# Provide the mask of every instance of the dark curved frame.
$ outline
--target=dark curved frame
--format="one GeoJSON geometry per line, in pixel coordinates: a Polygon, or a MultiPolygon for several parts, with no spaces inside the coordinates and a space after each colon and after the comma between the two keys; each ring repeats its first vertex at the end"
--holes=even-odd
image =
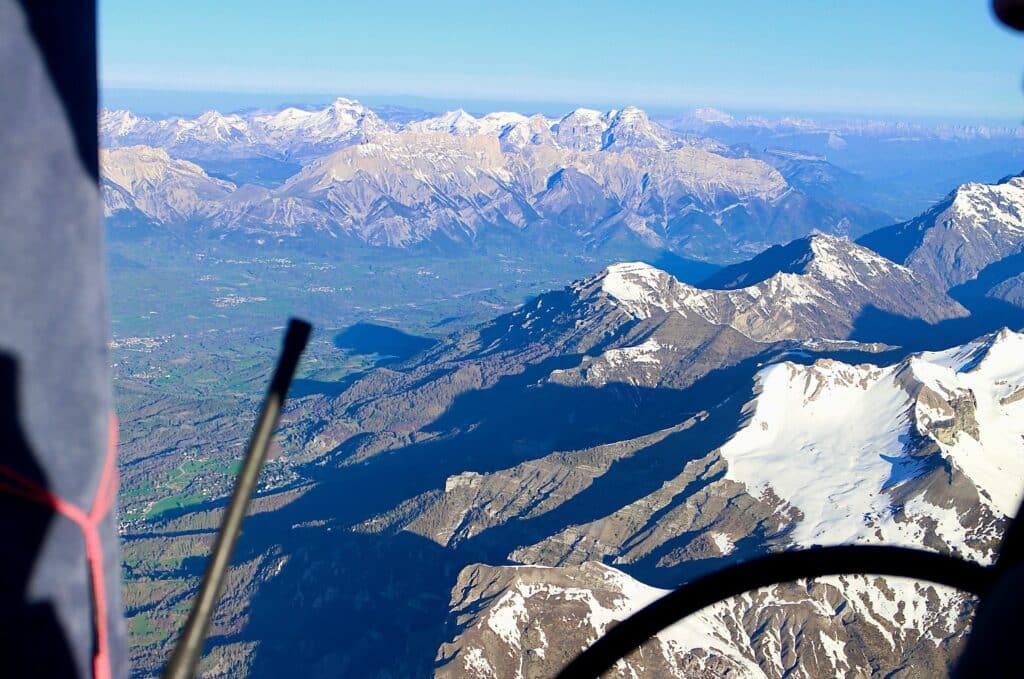
{"type": "Polygon", "coordinates": [[[647,606],[612,628],[561,671],[556,679],[578,679],[598,677],[661,630],[714,603],[761,587],[808,578],[844,575],[866,575],[906,577],[948,586],[983,597],[993,585],[998,574],[996,569],[958,558],[921,550],[886,546],[834,546],[778,553],[741,563],[704,576],[682,586],[647,606]]]}

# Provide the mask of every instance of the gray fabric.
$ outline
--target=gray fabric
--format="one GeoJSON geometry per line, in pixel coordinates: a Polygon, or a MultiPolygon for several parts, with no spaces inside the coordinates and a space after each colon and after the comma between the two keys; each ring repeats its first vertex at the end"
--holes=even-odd
{"type": "MultiPolygon", "coordinates": [[[[80,155],[64,106],[19,2],[0,0],[0,375],[4,392],[1,463],[48,486],[53,492],[85,509],[92,505],[107,448],[109,415],[112,411],[102,216],[98,189],[80,155]]],[[[46,676],[73,671],[73,676],[92,677],[93,623],[83,539],[74,523],[6,494],[0,500],[0,539],[6,543],[0,563],[2,621],[0,625],[0,673],[4,676],[46,676]],[[21,663],[35,671],[19,675],[21,663]]],[[[114,678],[127,676],[125,633],[122,613],[116,521],[109,515],[103,529],[114,678]]]]}

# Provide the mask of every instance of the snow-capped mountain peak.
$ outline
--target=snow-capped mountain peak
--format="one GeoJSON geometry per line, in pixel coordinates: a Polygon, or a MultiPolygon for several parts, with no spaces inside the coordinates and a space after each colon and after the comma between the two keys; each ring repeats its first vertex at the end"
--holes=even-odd
{"type": "Polygon", "coordinates": [[[136,115],[127,110],[114,110],[114,111],[102,110],[100,117],[100,133],[105,137],[123,137],[133,130],[140,120],[136,115]]]}
{"type": "Polygon", "coordinates": [[[549,119],[543,116],[528,117],[518,113],[496,112],[477,118],[461,109],[450,111],[438,116],[410,123],[404,129],[416,132],[442,132],[455,135],[468,135],[479,134],[502,137],[511,133],[514,138],[509,142],[516,148],[539,141],[556,144],[569,148],[587,151],[639,148],[670,149],[679,142],[673,133],[652,121],[645,112],[636,107],[629,106],[622,109],[605,112],[582,108],[577,109],[558,120],[549,119]]]}
{"type": "Polygon", "coordinates": [[[541,115],[527,116],[519,113],[501,111],[489,113],[478,118],[460,109],[435,117],[409,123],[404,129],[410,132],[425,133],[442,133],[457,136],[483,135],[500,139],[504,148],[521,149],[528,145],[552,142],[551,129],[554,121],[541,115]]]}
{"type": "Polygon", "coordinates": [[[922,353],[928,362],[956,373],[984,371],[993,374],[1017,370],[1024,371],[1024,363],[1020,360],[1024,353],[1024,335],[1003,328],[1000,330],[968,343],[943,351],[922,353]]]}
{"type": "MultiPolygon", "coordinates": [[[[499,111],[489,113],[478,119],[478,123],[481,130],[488,134],[502,135],[512,127],[527,124],[531,119],[525,115],[515,112],[499,111]]],[[[543,116],[539,116],[534,119],[542,122],[542,124],[547,123],[546,127],[550,127],[550,122],[546,120],[543,116]]]]}
{"type": "Polygon", "coordinates": [[[306,110],[295,108],[287,108],[276,113],[258,115],[252,120],[270,137],[282,137],[300,132],[309,136],[304,140],[309,143],[331,139],[351,133],[362,124],[367,123],[375,128],[382,129],[386,127],[372,111],[353,100],[339,98],[324,109],[316,110],[306,110]]]}
{"type": "Polygon", "coordinates": [[[969,183],[961,185],[956,191],[950,209],[958,217],[968,220],[984,221],[995,220],[1008,229],[1024,232],[1024,176],[1015,176],[999,184],[969,183]]]}
{"type": "Polygon", "coordinates": [[[1024,176],[1014,176],[996,184],[970,183],[961,185],[942,202],[915,219],[873,232],[861,238],[859,242],[895,261],[907,266],[935,285],[949,290],[975,278],[990,265],[1024,251],[1024,176]]]}
{"type": "Polygon", "coordinates": [[[329,108],[336,110],[340,110],[363,109],[362,105],[356,100],[344,97],[338,97],[330,104],[329,108]]]}
{"type": "Polygon", "coordinates": [[[594,109],[580,107],[575,109],[565,116],[562,120],[573,119],[589,122],[607,122],[617,112],[614,108],[608,112],[604,112],[594,109]]]}
{"type": "Polygon", "coordinates": [[[898,274],[913,277],[912,272],[843,237],[821,234],[816,234],[807,238],[811,255],[805,272],[838,283],[865,285],[865,279],[898,274]]]}
{"type": "MultiPolygon", "coordinates": [[[[600,282],[600,291],[633,317],[643,320],[662,313],[676,312],[686,316],[696,315],[715,325],[728,325],[755,341],[775,341],[780,339],[847,338],[863,310],[870,307],[909,319],[919,319],[932,323],[966,314],[965,310],[949,297],[918,279],[913,272],[843,238],[816,235],[774,248],[746,263],[720,271],[701,287],[685,285],[666,273],[639,261],[611,266],[594,279],[600,282]]],[[[580,289],[589,289],[585,282],[580,289]]]]}
{"type": "Polygon", "coordinates": [[[178,140],[190,139],[199,143],[216,144],[230,144],[234,142],[251,143],[251,133],[247,121],[238,115],[227,115],[211,110],[202,114],[193,121],[181,121],[181,128],[178,134],[178,140]]]}
{"type": "Polygon", "coordinates": [[[667,311],[673,306],[667,294],[669,283],[679,283],[667,273],[643,262],[628,262],[611,265],[600,275],[602,290],[636,315],[645,316],[649,314],[651,307],[667,311]]]}
{"type": "Polygon", "coordinates": [[[633,106],[627,106],[621,110],[609,114],[609,121],[602,138],[602,148],[606,149],[629,148],[650,148],[667,149],[672,147],[676,142],[675,135],[665,128],[651,121],[645,112],[633,106]]]}
{"type": "Polygon", "coordinates": [[[701,107],[695,109],[692,114],[693,118],[705,123],[714,123],[729,124],[733,122],[734,118],[729,114],[721,110],[709,107],[701,107]]]}
{"type": "Polygon", "coordinates": [[[824,234],[815,234],[784,245],[771,247],[750,260],[724,269],[702,283],[709,288],[734,289],[751,286],[763,281],[786,274],[794,274],[805,280],[834,285],[866,287],[887,277],[894,277],[898,280],[911,280],[915,278],[913,272],[844,237],[824,234]]]}
{"type": "Polygon", "coordinates": [[[105,147],[144,145],[165,148],[174,156],[196,158],[244,157],[265,155],[298,156],[327,152],[339,146],[364,139],[366,135],[387,131],[387,126],[370,110],[353,100],[340,98],[323,109],[307,110],[292,107],[271,113],[239,114],[224,114],[214,110],[207,111],[194,118],[174,118],[155,120],[137,117],[126,111],[103,111],[100,117],[100,131],[105,147]]]}
{"type": "Polygon", "coordinates": [[[610,118],[615,112],[606,114],[592,109],[579,108],[562,117],[554,126],[555,138],[559,145],[569,148],[581,150],[599,150],[602,146],[604,133],[607,129],[610,118]]]}
{"type": "Polygon", "coordinates": [[[461,108],[456,110],[450,111],[436,117],[410,123],[406,129],[415,132],[445,133],[457,135],[479,134],[481,128],[479,120],[461,108]]]}

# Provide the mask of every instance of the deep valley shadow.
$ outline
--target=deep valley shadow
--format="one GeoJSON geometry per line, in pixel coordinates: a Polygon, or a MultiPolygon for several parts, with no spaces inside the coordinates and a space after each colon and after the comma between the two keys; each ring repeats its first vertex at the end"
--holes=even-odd
{"type": "Polygon", "coordinates": [[[992,263],[987,266],[973,279],[951,289],[949,294],[966,306],[971,303],[982,299],[991,288],[1008,279],[1016,276],[1024,272],[1024,251],[992,263]]]}
{"type": "Polygon", "coordinates": [[[685,258],[667,250],[662,252],[655,258],[649,262],[652,266],[668,273],[680,281],[689,284],[696,284],[715,274],[721,267],[717,265],[697,260],[685,258]]]}
{"type": "MultiPolygon", "coordinates": [[[[277,577],[261,586],[252,601],[252,615],[241,637],[260,641],[250,676],[272,678],[284,676],[339,677],[407,677],[430,676],[438,647],[452,634],[446,624],[450,592],[465,558],[417,535],[404,532],[391,535],[373,535],[315,528],[297,529],[278,535],[278,549],[290,556],[277,577]]],[[[247,552],[253,547],[242,543],[240,551],[247,552]]]]}
{"type": "Polygon", "coordinates": [[[438,340],[409,334],[397,328],[369,322],[360,322],[349,327],[334,337],[334,347],[361,355],[377,355],[382,358],[377,361],[377,365],[404,361],[413,356],[434,346],[438,340]]]}
{"type": "MultiPolygon", "coordinates": [[[[714,370],[684,389],[648,388],[616,383],[600,388],[557,385],[543,379],[555,368],[576,365],[580,356],[561,357],[530,366],[523,373],[502,378],[491,388],[463,393],[424,431],[437,433],[437,437],[341,466],[343,455],[330,459],[333,464],[305,467],[304,473],[319,483],[302,497],[277,510],[248,518],[235,563],[262,555],[287,556],[277,576],[259,584],[252,596],[250,621],[239,634],[209,643],[258,641],[252,676],[430,676],[437,649],[457,633],[449,619],[449,603],[458,573],[473,562],[507,566],[509,553],[571,526],[596,520],[650,494],[683,471],[688,462],[701,458],[724,443],[742,420],[757,369],[785,352],[779,344],[729,367],[714,370]],[[679,424],[700,410],[709,416],[614,463],[588,487],[547,512],[529,519],[511,520],[447,548],[421,536],[392,528],[375,533],[351,527],[417,502],[422,494],[444,488],[447,478],[463,472],[492,473],[558,451],[578,450],[646,435],[679,424]]],[[[659,559],[693,539],[690,535],[676,536],[637,563],[618,567],[650,584],[667,588],[741,557],[763,552],[766,542],[777,536],[756,534],[739,542],[733,555],[662,567],[659,559]]],[[[880,355],[852,352],[858,356],[896,360],[905,350],[880,355]]],[[[698,490],[689,486],[677,494],[674,505],[698,490]]],[[[848,352],[829,352],[838,359],[849,358],[848,352]]]]}
{"type": "Polygon", "coordinates": [[[1005,327],[1016,330],[1024,326],[1024,309],[1000,300],[986,298],[976,301],[967,308],[972,312],[969,317],[952,319],[933,325],[918,319],[910,319],[872,306],[866,307],[856,319],[850,339],[865,342],[881,342],[904,347],[907,351],[940,350],[970,341],[978,337],[1005,327]]]}
{"type": "Polygon", "coordinates": [[[318,476],[319,486],[280,510],[248,518],[236,563],[267,552],[290,555],[280,575],[261,585],[252,599],[252,618],[238,640],[259,640],[253,677],[279,676],[285,672],[308,676],[426,676],[432,673],[434,654],[455,632],[446,626],[451,589],[460,570],[471,563],[508,564],[506,555],[529,540],[568,523],[596,518],[646,495],[680,472],[686,463],[721,444],[747,395],[759,361],[754,357],[737,366],[717,371],[684,390],[648,389],[619,385],[597,389],[538,384],[538,376],[550,371],[551,365],[532,366],[525,374],[503,379],[491,389],[461,395],[429,430],[460,432],[447,438],[407,446],[357,464],[307,470],[318,476]],[[506,524],[449,549],[409,532],[359,533],[347,529],[431,490],[444,487],[445,479],[462,471],[493,472],[557,450],[573,450],[646,434],[682,422],[690,413],[722,403],[720,417],[713,417],[613,465],[590,488],[549,513],[533,520],[506,524]],[[296,527],[317,519],[325,525],[305,528],[296,527]]]}

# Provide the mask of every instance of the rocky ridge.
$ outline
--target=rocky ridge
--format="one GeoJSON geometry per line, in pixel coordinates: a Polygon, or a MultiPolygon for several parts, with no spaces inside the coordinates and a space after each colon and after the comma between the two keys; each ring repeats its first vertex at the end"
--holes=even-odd
{"type": "MultiPolygon", "coordinates": [[[[719,450],[688,464],[685,472],[647,497],[509,554],[522,567],[469,566],[462,572],[451,603],[457,634],[438,651],[439,676],[549,676],[608,627],[663,593],[639,583],[625,572],[651,577],[659,568],[685,574],[687,564],[725,561],[763,549],[842,542],[903,544],[955,553],[989,563],[1006,517],[1016,512],[1024,480],[1019,406],[1024,370],[1014,357],[1024,346],[1024,335],[1003,331],[949,351],[918,354],[886,368],[821,360],[808,366],[782,362],[760,371],[746,421],[719,450]],[[798,421],[788,416],[797,407],[805,412],[798,421]],[[756,546],[758,533],[771,539],[756,546]]],[[[667,631],[615,668],[613,676],[783,677],[870,676],[884,667],[902,677],[945,671],[966,630],[969,599],[948,589],[899,579],[854,576],[780,585],[717,604],[667,631]]],[[[477,507],[516,506],[500,474],[474,478],[477,507]],[[486,501],[490,487],[500,494],[486,501]]],[[[463,487],[451,481],[445,493],[449,512],[455,496],[463,487]]],[[[466,515],[459,529],[472,532],[477,520],[466,515]]],[[[546,495],[549,508],[557,491],[546,495]]]]}
{"type": "MultiPolygon", "coordinates": [[[[998,277],[986,281],[983,275],[989,272],[998,273],[1000,263],[1008,263],[1024,249],[1024,177],[1011,177],[997,184],[968,183],[958,187],[945,200],[915,219],[874,232],[861,238],[860,243],[895,261],[907,266],[938,287],[948,290],[977,280],[986,286],[980,292],[999,297],[1001,292],[992,289],[1006,279],[998,277]]],[[[1010,276],[1020,274],[1020,264],[1009,269],[1010,276]]]]}
{"type": "MultiPolygon", "coordinates": [[[[690,286],[645,263],[619,264],[563,290],[545,294],[479,328],[456,335],[398,371],[384,370],[372,373],[325,406],[314,447],[320,451],[340,447],[359,458],[408,442],[408,433],[428,424],[433,413],[446,411],[463,393],[494,388],[502,380],[518,380],[550,365],[532,379],[552,389],[621,385],[633,388],[685,390],[714,371],[736,366],[764,352],[829,350],[830,342],[849,339],[860,309],[878,307],[926,323],[965,314],[954,301],[918,282],[909,271],[843,239],[816,236],[797,244],[809,253],[801,273],[779,272],[748,288],[717,290],[690,286]],[[356,454],[344,442],[363,431],[356,454]]],[[[876,350],[853,342],[853,350],[876,350]]]]}

